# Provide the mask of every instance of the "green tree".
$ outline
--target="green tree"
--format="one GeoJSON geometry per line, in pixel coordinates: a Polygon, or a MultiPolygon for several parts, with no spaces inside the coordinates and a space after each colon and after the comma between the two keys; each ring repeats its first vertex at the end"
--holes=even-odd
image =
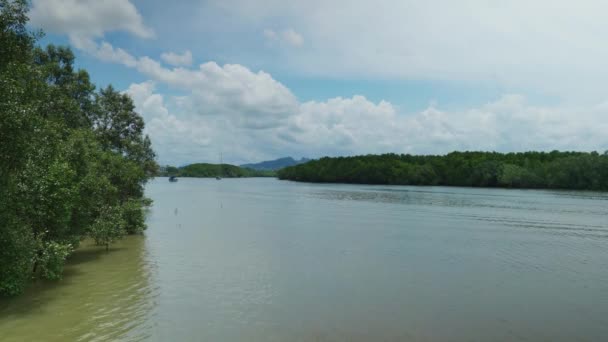
{"type": "Polygon", "coordinates": [[[68,243],[62,243],[50,240],[45,242],[39,239],[37,248],[40,252],[37,256],[36,264],[39,265],[39,270],[43,277],[50,280],[57,280],[61,279],[66,259],[73,250],[73,246],[68,243]]]}
{"type": "Polygon", "coordinates": [[[123,218],[123,213],[120,207],[110,207],[108,206],[101,209],[100,214],[90,227],[89,230],[89,234],[94,240],[97,245],[105,246],[107,251],[109,249],[109,245],[117,240],[122,238],[126,233],[125,226],[125,222],[123,218]]]}
{"type": "Polygon", "coordinates": [[[10,69],[13,63],[21,64],[29,62],[30,55],[37,36],[28,31],[27,27],[27,23],[29,19],[27,15],[29,8],[27,0],[0,0],[0,70],[5,69],[10,69]]]}
{"type": "Polygon", "coordinates": [[[22,292],[32,277],[38,276],[50,279],[61,279],[64,262],[83,239],[91,236],[97,243],[107,246],[127,233],[139,233],[145,229],[144,209],[151,202],[143,197],[143,185],[156,171],[155,156],[150,139],[143,135],[144,121],[136,112],[129,97],[109,87],[97,93],[85,70],[74,70],[74,55],[69,48],[50,45],[45,48],[33,47],[40,34],[27,31],[28,2],[24,0],[0,0],[0,294],[13,295],[22,292]]]}

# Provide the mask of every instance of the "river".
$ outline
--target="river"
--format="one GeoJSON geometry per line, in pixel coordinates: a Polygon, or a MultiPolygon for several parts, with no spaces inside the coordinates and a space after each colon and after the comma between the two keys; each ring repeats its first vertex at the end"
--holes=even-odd
{"type": "Polygon", "coordinates": [[[608,338],[608,194],[588,192],[434,187],[381,186],[295,183],[273,179],[181,179],[176,184],[159,177],[148,184],[145,193],[154,200],[145,236],[130,236],[114,245],[108,252],[87,242],[70,258],[62,281],[34,283],[21,297],[0,301],[0,341],[356,341],[447,340],[457,341],[518,340],[604,340],[608,338]]]}

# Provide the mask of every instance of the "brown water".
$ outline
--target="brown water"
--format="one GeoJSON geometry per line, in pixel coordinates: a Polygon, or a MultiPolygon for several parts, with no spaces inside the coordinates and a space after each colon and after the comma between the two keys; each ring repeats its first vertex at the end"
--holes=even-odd
{"type": "Polygon", "coordinates": [[[17,298],[0,302],[0,341],[107,341],[121,339],[141,340],[149,336],[150,314],[154,304],[154,286],[150,282],[150,266],[145,263],[145,236],[130,236],[115,244],[107,253],[104,247],[97,247],[86,241],[83,245],[69,260],[62,280],[58,282],[38,281],[23,295],[17,298]]]}
{"type": "Polygon", "coordinates": [[[86,244],[70,258],[63,281],[36,283],[20,298],[0,301],[0,341],[362,341],[427,340],[473,341],[608,340],[608,195],[588,192],[538,191],[426,187],[339,185],[291,183],[270,179],[182,179],[176,184],[160,178],[147,185],[147,195],[156,201],[148,217],[149,229],[144,236],[127,237],[109,251],[86,244]]]}

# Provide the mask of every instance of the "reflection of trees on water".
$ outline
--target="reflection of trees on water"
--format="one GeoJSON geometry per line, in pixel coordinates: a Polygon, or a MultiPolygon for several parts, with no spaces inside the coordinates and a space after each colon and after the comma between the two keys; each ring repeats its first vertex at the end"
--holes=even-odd
{"type": "Polygon", "coordinates": [[[151,278],[154,270],[146,255],[144,236],[127,236],[125,239],[115,244],[106,253],[105,248],[92,246],[92,242],[85,241],[81,246],[70,258],[66,266],[63,279],[57,282],[37,282],[23,295],[5,302],[0,308],[0,329],[8,341],[41,340],[93,340],[142,339],[149,334],[149,317],[155,304],[156,292],[151,278]]]}

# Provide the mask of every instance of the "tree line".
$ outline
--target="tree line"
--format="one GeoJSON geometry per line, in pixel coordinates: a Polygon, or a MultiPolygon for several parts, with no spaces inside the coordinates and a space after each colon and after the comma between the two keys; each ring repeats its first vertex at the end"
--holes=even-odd
{"type": "Polygon", "coordinates": [[[537,188],[591,190],[608,191],[608,152],[601,154],[594,152],[565,152],[554,151],[548,152],[499,153],[495,152],[453,152],[446,155],[427,155],[391,154],[344,157],[326,157],[303,164],[286,168],[278,171],[278,177],[282,179],[311,182],[328,182],[374,184],[463,186],[470,187],[537,188]]]}
{"type": "Polygon", "coordinates": [[[274,171],[266,170],[255,170],[228,164],[196,163],[181,167],[177,167],[168,165],[160,168],[159,176],[196,177],[204,178],[220,176],[226,178],[257,177],[273,177],[277,175],[274,171]]]}
{"type": "Polygon", "coordinates": [[[68,47],[53,46],[39,47],[36,43],[43,33],[27,30],[28,0],[0,0],[0,295],[14,295],[22,292],[32,278],[61,279],[65,260],[84,238],[91,237],[98,245],[106,246],[126,234],[141,233],[145,228],[144,211],[151,201],[144,197],[144,184],[158,170],[149,137],[143,134],[144,124],[142,117],[137,114],[131,99],[111,86],[97,90],[86,71],[74,68],[74,55],[68,47]]]}

